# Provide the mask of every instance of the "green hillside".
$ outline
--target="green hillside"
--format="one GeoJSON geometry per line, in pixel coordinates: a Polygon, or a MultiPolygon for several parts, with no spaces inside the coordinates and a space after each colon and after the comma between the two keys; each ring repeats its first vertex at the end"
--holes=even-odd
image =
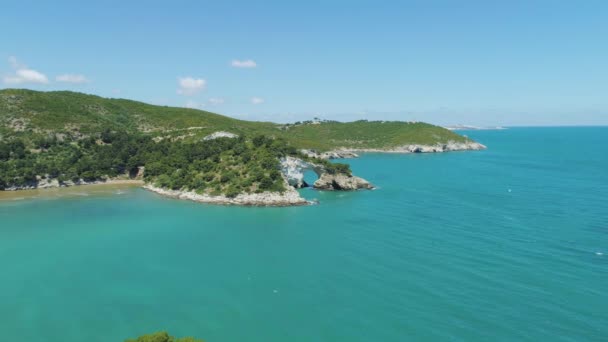
{"type": "Polygon", "coordinates": [[[464,137],[440,127],[424,123],[361,121],[346,123],[335,122],[307,123],[284,125],[266,122],[257,122],[238,120],[210,112],[193,109],[152,105],[124,99],[111,99],[85,94],[66,91],[42,92],[18,89],[0,89],[0,133],[2,137],[17,136],[27,139],[32,139],[58,133],[77,139],[109,129],[114,131],[141,132],[153,137],[194,141],[216,131],[225,131],[246,136],[264,135],[284,139],[296,147],[323,150],[328,150],[341,147],[358,148],[387,148],[409,144],[431,144],[450,141],[466,141],[464,137]]]}
{"type": "MultiPolygon", "coordinates": [[[[204,111],[182,108],[158,106],[122,99],[110,99],[68,91],[42,92],[28,90],[0,89],[0,190],[13,190],[49,186],[80,184],[118,178],[137,178],[165,189],[194,191],[200,194],[235,196],[243,194],[270,192],[285,192],[286,188],[281,171],[280,159],[286,156],[308,159],[299,150],[303,148],[323,151],[342,147],[357,148],[388,148],[409,144],[432,144],[451,141],[464,141],[465,138],[443,128],[423,123],[357,121],[349,123],[308,121],[290,124],[244,121],[204,111]],[[239,135],[237,139],[225,137],[211,140],[203,140],[208,134],[224,131],[239,135]]],[[[323,166],[326,173],[352,175],[349,166],[315,159],[315,163],[323,166]]]]}

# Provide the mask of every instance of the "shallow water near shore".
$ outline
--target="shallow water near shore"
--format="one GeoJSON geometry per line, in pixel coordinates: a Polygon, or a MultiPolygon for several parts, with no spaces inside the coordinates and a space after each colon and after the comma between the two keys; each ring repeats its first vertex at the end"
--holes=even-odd
{"type": "Polygon", "coordinates": [[[143,181],[116,181],[118,182],[92,184],[63,187],[55,187],[51,188],[11,191],[0,191],[0,202],[7,201],[39,199],[44,200],[51,200],[69,197],[116,195],[122,195],[124,191],[133,189],[143,185],[143,181]]]}
{"type": "Polygon", "coordinates": [[[136,187],[121,187],[97,193],[90,186],[69,188],[84,195],[0,200],[0,332],[6,341],[119,341],[148,332],[165,329],[178,336],[193,335],[209,341],[398,341],[410,340],[525,341],[601,341],[608,337],[608,161],[604,144],[608,128],[517,128],[501,131],[461,131],[489,147],[486,151],[399,155],[370,153],[349,161],[354,172],[378,186],[377,191],[321,192],[309,189],[300,190],[307,199],[319,199],[320,205],[280,208],[222,207],[166,198],[136,187]]]}

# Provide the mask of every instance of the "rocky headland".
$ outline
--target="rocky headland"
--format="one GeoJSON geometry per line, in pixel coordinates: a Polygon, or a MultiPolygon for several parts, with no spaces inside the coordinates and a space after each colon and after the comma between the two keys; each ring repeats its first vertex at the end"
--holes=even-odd
{"type": "Polygon", "coordinates": [[[281,192],[243,193],[233,197],[222,195],[203,194],[192,191],[172,190],[155,186],[142,180],[144,171],[143,166],[134,177],[123,176],[119,178],[111,178],[88,181],[83,179],[60,182],[56,179],[38,177],[36,181],[19,187],[14,186],[3,189],[8,191],[52,188],[98,184],[134,184],[141,185],[146,189],[168,197],[205,203],[228,205],[259,206],[296,206],[310,204],[307,200],[302,197],[296,189],[310,187],[304,179],[304,173],[308,170],[314,171],[318,178],[312,185],[314,189],[336,191],[350,191],[362,189],[374,189],[373,185],[365,179],[349,174],[330,172],[323,164],[314,162],[314,158],[323,159],[335,159],[356,158],[360,156],[356,152],[383,153],[437,153],[454,151],[477,150],[482,150],[487,147],[477,142],[449,142],[444,144],[426,145],[411,144],[387,149],[351,149],[345,148],[324,152],[319,152],[312,150],[299,151],[306,157],[302,159],[296,157],[288,156],[280,159],[281,173],[285,182],[285,191],[281,192]]]}
{"type": "Polygon", "coordinates": [[[288,186],[286,191],[282,193],[276,192],[269,192],[246,194],[240,194],[235,197],[229,197],[222,195],[217,195],[201,194],[191,191],[172,190],[156,187],[147,183],[143,188],[157,193],[161,195],[173,198],[198,202],[203,203],[226,205],[259,206],[298,206],[310,204],[307,200],[300,196],[299,192],[292,187],[288,186]]]}
{"type": "Polygon", "coordinates": [[[483,150],[487,148],[485,145],[472,141],[462,142],[450,141],[446,143],[440,143],[432,145],[412,144],[388,148],[340,148],[335,150],[323,152],[319,152],[312,150],[301,150],[302,153],[309,157],[324,159],[342,159],[355,158],[359,157],[358,153],[398,153],[402,154],[417,153],[437,153],[457,151],[468,151],[483,150]]]}

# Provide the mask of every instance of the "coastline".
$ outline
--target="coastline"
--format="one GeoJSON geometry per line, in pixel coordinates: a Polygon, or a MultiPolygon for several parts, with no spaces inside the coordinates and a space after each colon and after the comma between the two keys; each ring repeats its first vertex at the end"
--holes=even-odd
{"type": "Polygon", "coordinates": [[[438,153],[462,151],[477,151],[487,149],[487,146],[474,141],[458,142],[451,141],[446,143],[439,143],[434,145],[412,144],[388,148],[348,148],[344,147],[324,152],[318,152],[310,150],[300,150],[309,157],[314,157],[324,159],[342,159],[357,158],[360,156],[356,153],[392,153],[399,154],[422,153],[438,153]]]}
{"type": "Polygon", "coordinates": [[[77,182],[69,181],[60,184],[57,179],[53,179],[49,181],[47,180],[40,180],[34,185],[30,185],[19,187],[14,186],[10,187],[4,189],[3,192],[9,192],[31,190],[39,190],[59,188],[66,188],[75,186],[98,185],[143,185],[146,183],[142,180],[134,179],[111,179],[103,180],[87,181],[81,180],[77,182]]]}
{"type": "Polygon", "coordinates": [[[233,198],[230,198],[223,195],[214,196],[205,194],[201,194],[191,191],[170,190],[156,187],[149,184],[142,187],[145,189],[159,194],[166,197],[193,201],[201,203],[225,205],[258,206],[273,206],[277,207],[310,205],[310,202],[306,200],[292,187],[288,186],[286,191],[282,193],[272,192],[265,192],[257,194],[240,194],[233,198]]]}
{"type": "Polygon", "coordinates": [[[119,180],[115,182],[111,182],[90,184],[85,184],[70,186],[27,189],[7,191],[0,191],[0,202],[5,201],[13,201],[37,198],[54,198],[77,197],[87,196],[91,194],[102,195],[113,195],[120,194],[122,190],[139,187],[144,183],[141,181],[135,181],[119,180]]]}
{"type": "Polygon", "coordinates": [[[416,153],[438,153],[462,151],[475,151],[487,149],[485,145],[475,142],[469,142],[459,143],[451,142],[446,144],[424,145],[414,144],[385,149],[364,148],[362,149],[346,149],[345,152],[359,152],[390,153],[399,153],[403,154],[416,153]]]}
{"type": "MultiPolygon", "coordinates": [[[[307,205],[312,203],[300,196],[299,192],[285,181],[286,191],[282,193],[274,192],[268,192],[248,194],[240,194],[232,198],[222,195],[213,196],[206,194],[199,194],[193,191],[170,190],[156,187],[139,179],[119,179],[98,180],[89,182],[82,180],[76,182],[68,181],[60,184],[57,179],[49,180],[41,179],[36,183],[21,187],[8,188],[0,192],[0,200],[13,200],[53,195],[77,195],[82,196],[83,192],[70,192],[60,193],[59,190],[83,186],[87,186],[87,192],[95,186],[103,187],[114,186],[120,187],[124,186],[128,187],[137,186],[170,198],[193,201],[201,203],[224,205],[255,206],[273,206],[278,207],[307,205]]],[[[422,145],[414,144],[385,149],[367,148],[358,149],[354,148],[341,148],[321,153],[309,150],[301,150],[307,155],[325,159],[335,159],[356,158],[360,156],[356,153],[396,153],[400,154],[421,153],[437,153],[457,151],[468,151],[483,150],[487,148],[485,145],[472,141],[462,143],[452,142],[433,145],[422,145]]]]}
{"type": "Polygon", "coordinates": [[[258,194],[240,194],[232,199],[222,195],[216,196],[198,194],[192,191],[185,191],[162,189],[146,183],[142,180],[114,180],[79,183],[71,185],[57,186],[50,186],[39,188],[18,189],[7,191],[0,191],[0,201],[11,201],[38,198],[54,198],[77,197],[88,196],[92,194],[107,195],[113,195],[120,194],[121,190],[138,187],[154,192],[164,197],[182,200],[188,200],[201,203],[224,205],[284,207],[308,205],[312,203],[304,199],[291,185],[284,193],[266,192],[258,194]]]}

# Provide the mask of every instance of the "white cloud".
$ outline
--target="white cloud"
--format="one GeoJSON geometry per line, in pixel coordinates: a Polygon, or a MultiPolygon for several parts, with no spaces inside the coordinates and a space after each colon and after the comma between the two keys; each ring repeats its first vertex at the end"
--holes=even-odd
{"type": "Polygon", "coordinates": [[[4,77],[3,79],[4,83],[9,84],[18,84],[29,83],[48,84],[49,82],[47,76],[42,73],[32,69],[30,69],[25,65],[21,63],[14,56],[8,57],[8,61],[12,68],[15,70],[14,73],[4,77]]]}
{"type": "Polygon", "coordinates": [[[192,77],[184,77],[178,79],[179,89],[178,87],[177,93],[181,95],[190,96],[194,95],[201,91],[205,89],[206,85],[206,81],[203,79],[196,79],[192,77]]]}
{"type": "Polygon", "coordinates": [[[254,61],[250,59],[246,60],[238,60],[234,59],[236,60],[232,60],[231,65],[232,67],[241,68],[253,68],[257,67],[257,63],[254,61]]]}
{"type": "Polygon", "coordinates": [[[255,105],[261,104],[265,102],[265,100],[261,98],[257,97],[252,97],[251,99],[251,103],[255,105]]]}
{"type": "Polygon", "coordinates": [[[63,74],[56,77],[56,81],[59,82],[63,82],[77,84],[88,83],[89,81],[84,75],[78,74],[63,74]]]}
{"type": "Polygon", "coordinates": [[[222,98],[209,98],[208,100],[209,104],[214,105],[220,105],[224,103],[226,101],[222,98]]]}

